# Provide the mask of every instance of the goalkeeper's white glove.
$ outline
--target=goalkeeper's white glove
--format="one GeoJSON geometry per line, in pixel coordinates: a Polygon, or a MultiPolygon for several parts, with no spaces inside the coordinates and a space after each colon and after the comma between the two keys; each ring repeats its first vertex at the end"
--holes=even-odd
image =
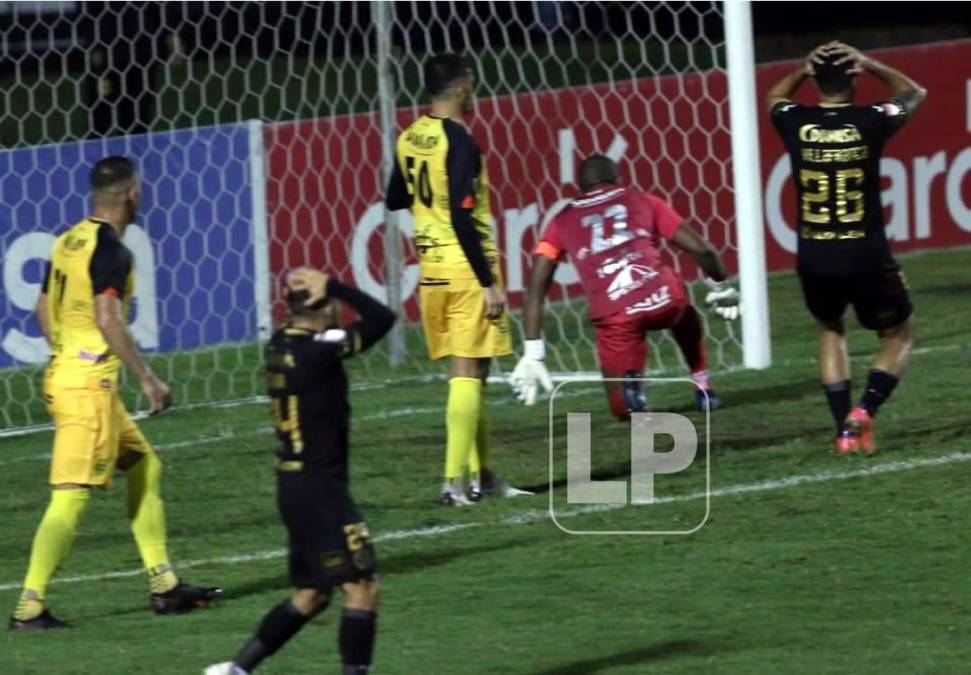
{"type": "Polygon", "coordinates": [[[705,302],[718,316],[727,321],[737,320],[742,312],[739,292],[727,280],[716,281],[706,277],[705,282],[710,290],[705,298],[705,302]]]}
{"type": "Polygon", "coordinates": [[[549,393],[553,387],[552,379],[544,363],[545,353],[545,345],[543,339],[535,340],[526,340],[524,344],[524,354],[517,364],[510,377],[509,382],[517,398],[527,406],[535,404],[539,386],[549,393]]]}

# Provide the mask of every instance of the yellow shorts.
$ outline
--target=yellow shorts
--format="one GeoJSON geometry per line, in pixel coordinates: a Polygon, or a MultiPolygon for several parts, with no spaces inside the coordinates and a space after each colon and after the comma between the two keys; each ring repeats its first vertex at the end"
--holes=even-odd
{"type": "Polygon", "coordinates": [[[129,451],[146,454],[153,451],[150,444],[130,416],[117,392],[92,389],[55,389],[45,386],[47,405],[55,426],[50,475],[50,484],[71,483],[104,487],[109,487],[119,456],[129,451]]]}
{"type": "MultiPolygon", "coordinates": [[[[436,360],[446,356],[455,356],[473,358],[489,358],[512,354],[508,317],[506,313],[494,320],[487,319],[484,314],[485,310],[482,288],[471,270],[463,270],[456,276],[451,269],[443,267],[422,266],[419,284],[419,298],[422,324],[430,359],[436,360]]],[[[501,286],[502,282],[498,269],[493,269],[494,278],[501,286]]]]}

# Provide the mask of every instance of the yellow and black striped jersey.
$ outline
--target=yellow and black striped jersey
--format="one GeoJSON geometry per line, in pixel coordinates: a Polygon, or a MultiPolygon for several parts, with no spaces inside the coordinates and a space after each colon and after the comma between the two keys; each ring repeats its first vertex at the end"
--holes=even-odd
{"type": "Polygon", "coordinates": [[[132,255],[110,223],[92,218],[86,218],[56,239],[43,285],[47,300],[47,311],[51,329],[52,357],[48,370],[49,382],[57,388],[81,388],[93,386],[115,386],[121,360],[111,352],[96,322],[94,299],[98,294],[109,294],[122,299],[126,315],[134,289],[132,255]]]}
{"type": "Polygon", "coordinates": [[[469,265],[483,287],[492,284],[491,264],[497,257],[497,248],[491,230],[488,174],[479,146],[465,127],[452,119],[423,115],[402,132],[396,143],[396,159],[386,197],[387,206],[392,209],[410,208],[413,214],[415,239],[422,265],[468,270],[469,265]]]}

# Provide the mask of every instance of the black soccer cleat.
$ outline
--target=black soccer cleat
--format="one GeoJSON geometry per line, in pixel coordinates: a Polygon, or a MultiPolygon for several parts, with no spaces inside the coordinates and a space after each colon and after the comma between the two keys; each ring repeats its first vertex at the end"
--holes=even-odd
{"type": "Polygon", "coordinates": [[[466,491],[466,495],[469,501],[473,502],[478,502],[482,500],[484,496],[484,492],[479,484],[473,482],[466,491]]]}
{"type": "Polygon", "coordinates": [[[712,390],[699,390],[695,390],[696,405],[697,409],[702,412],[713,412],[719,410],[724,407],[724,403],[716,393],[712,390]]]}
{"type": "Polygon", "coordinates": [[[11,616],[8,622],[8,628],[11,630],[42,630],[70,628],[71,624],[56,618],[45,608],[42,613],[30,620],[19,620],[11,616]]]}
{"type": "Polygon", "coordinates": [[[163,615],[187,613],[195,609],[205,607],[221,595],[222,589],[218,587],[200,587],[179,582],[173,589],[164,593],[151,593],[151,608],[157,615],[163,615]]]}
{"type": "Polygon", "coordinates": [[[628,415],[635,412],[649,412],[647,397],[643,383],[640,379],[644,376],[637,371],[629,370],[623,374],[624,381],[622,384],[624,401],[627,409],[628,415]]]}

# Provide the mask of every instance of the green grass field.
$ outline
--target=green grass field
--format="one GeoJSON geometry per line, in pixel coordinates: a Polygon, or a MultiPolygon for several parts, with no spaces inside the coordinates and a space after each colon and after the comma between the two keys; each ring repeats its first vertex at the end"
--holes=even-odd
{"type": "MultiPolygon", "coordinates": [[[[570,536],[549,520],[547,409],[519,407],[501,385],[489,391],[497,468],[517,484],[537,486],[538,496],[446,511],[434,504],[442,455],[444,384],[410,382],[354,392],[353,489],[376,537],[384,587],[375,672],[408,674],[457,672],[542,674],[625,673],[966,673],[971,655],[967,526],[971,423],[964,389],[971,373],[968,249],[908,256],[902,260],[918,306],[919,340],[911,371],[878,419],[879,456],[838,459],[830,454],[831,422],[815,376],[813,330],[791,274],[772,277],[771,301],[775,364],[770,370],[722,373],[715,381],[729,407],[711,417],[711,466],[700,460],[681,475],[657,478],[657,493],[665,503],[593,511],[567,506],[561,486],[552,493],[563,523],[574,529],[629,529],[652,525],[690,526],[705,509],[697,490],[708,467],[714,491],[708,523],[693,536],[570,536]]],[[[91,502],[71,556],[48,596],[55,613],[77,624],[73,631],[0,636],[0,674],[184,674],[232,656],[266,609],[286,595],[284,533],[275,512],[268,414],[260,405],[175,411],[143,423],[164,460],[171,553],[187,580],[224,585],[225,599],[212,608],[182,617],[156,617],[147,610],[147,587],[125,522],[123,481],[91,502]]],[[[4,544],[0,549],[0,605],[13,609],[32,534],[45,504],[49,433],[0,440],[0,510],[4,515],[4,544]]],[[[336,613],[332,607],[259,672],[282,674],[338,673],[335,643],[336,613]]],[[[624,477],[628,460],[625,428],[605,420],[605,403],[597,388],[577,386],[562,402],[572,410],[593,410],[595,417],[594,463],[598,475],[624,477]]],[[[857,392],[875,343],[871,336],[855,329],[850,336],[857,392]]],[[[674,385],[657,385],[651,391],[654,408],[687,412],[687,393],[674,385]]]]}

